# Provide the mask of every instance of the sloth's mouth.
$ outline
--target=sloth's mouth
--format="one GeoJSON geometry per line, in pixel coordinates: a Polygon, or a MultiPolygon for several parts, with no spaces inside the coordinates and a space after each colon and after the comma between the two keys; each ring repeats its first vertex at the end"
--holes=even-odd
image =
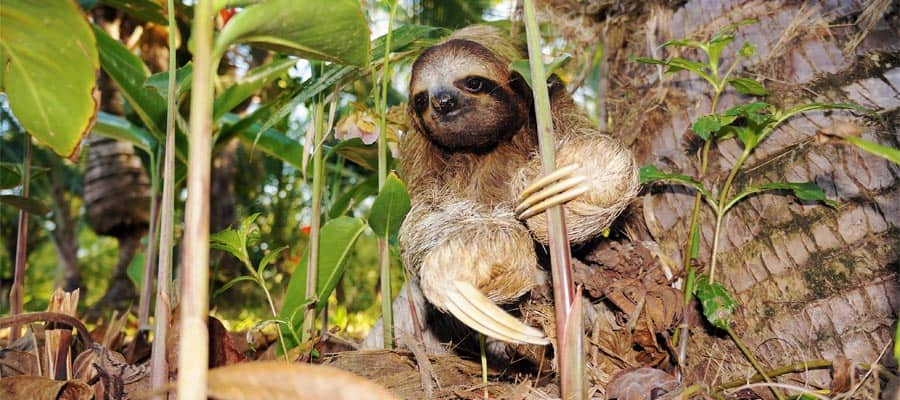
{"type": "Polygon", "coordinates": [[[471,107],[465,106],[451,111],[444,114],[437,114],[437,120],[442,121],[446,121],[454,119],[467,112],[468,112],[471,107]]]}

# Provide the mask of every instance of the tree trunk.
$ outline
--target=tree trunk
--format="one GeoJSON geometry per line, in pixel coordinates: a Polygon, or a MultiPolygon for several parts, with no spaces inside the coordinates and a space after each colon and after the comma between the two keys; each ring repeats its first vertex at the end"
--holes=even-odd
{"type": "MultiPolygon", "coordinates": [[[[765,83],[772,94],[763,100],[782,108],[813,102],[853,102],[877,111],[882,118],[863,119],[845,111],[807,113],[791,119],[765,140],[749,159],[735,183],[736,189],[765,182],[816,182],[829,197],[842,205],[831,209],[820,203],[802,202],[778,193],[757,195],[737,204],[726,217],[720,239],[717,276],[738,299],[735,331],[767,366],[776,367],[807,360],[845,356],[853,362],[874,364],[890,344],[900,307],[898,264],[900,257],[900,166],[850,146],[815,143],[815,132],[846,120],[862,126],[862,138],[898,148],[900,121],[900,47],[898,39],[898,5],[889,1],[856,2],[688,1],[674,10],[662,8],[634,17],[612,19],[607,35],[609,90],[607,104],[614,134],[630,144],[641,164],[653,164],[665,171],[698,176],[698,153],[689,127],[697,117],[710,113],[711,90],[705,81],[684,71],[665,76],[660,83],[657,68],[630,61],[631,55],[662,58],[674,55],[673,48],[658,49],[667,40],[683,38],[706,39],[726,25],[753,17],[760,22],[738,28],[735,43],[725,50],[721,65],[730,66],[736,51],[745,41],[757,45],[757,55],[739,65],[735,73],[751,76],[765,83]]],[[[643,217],[651,236],[672,259],[681,260],[685,246],[694,193],[676,186],[653,185],[642,199],[643,217]]],[[[710,383],[752,375],[752,370],[728,337],[706,329],[692,330],[686,380],[710,383]]],[[[728,138],[711,151],[709,172],[701,179],[708,188],[719,188],[742,150],[737,140],[728,138]]],[[[708,266],[715,220],[711,211],[701,215],[700,267],[708,266]]],[[[754,99],[728,91],[720,99],[719,112],[754,99]]],[[[830,382],[829,371],[815,371],[803,378],[816,385],[830,382]]],[[[880,361],[892,366],[890,350],[880,361]]],[[[699,55],[688,51],[682,56],[695,59],[699,55]]]]}

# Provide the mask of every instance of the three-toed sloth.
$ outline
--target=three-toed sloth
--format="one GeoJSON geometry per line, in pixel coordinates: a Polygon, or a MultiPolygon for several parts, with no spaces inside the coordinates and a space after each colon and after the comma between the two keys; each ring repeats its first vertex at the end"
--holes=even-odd
{"type": "Polygon", "coordinates": [[[401,140],[400,169],[410,191],[412,208],[401,227],[399,240],[405,264],[431,304],[487,336],[514,343],[547,344],[547,335],[507,314],[497,304],[512,302],[534,287],[540,274],[534,243],[548,244],[546,208],[562,203],[570,242],[574,244],[586,242],[603,232],[634,197],[639,189],[636,165],[631,153],[615,140],[596,129],[586,115],[578,109],[560,81],[554,77],[548,80],[557,157],[557,172],[543,176],[530,88],[520,75],[510,69],[511,62],[525,57],[522,47],[495,28],[476,26],[459,30],[443,42],[424,51],[414,63],[409,88],[410,131],[401,140]]]}

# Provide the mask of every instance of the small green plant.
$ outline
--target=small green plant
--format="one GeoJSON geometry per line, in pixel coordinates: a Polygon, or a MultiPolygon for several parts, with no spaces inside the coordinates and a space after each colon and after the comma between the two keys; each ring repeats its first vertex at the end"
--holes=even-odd
{"type": "MultiPolygon", "coordinates": [[[[274,321],[284,325],[284,322],[279,320],[270,292],[267,287],[265,279],[265,270],[279,255],[287,246],[276,248],[268,253],[254,266],[250,259],[248,246],[258,239],[258,228],[254,223],[259,214],[255,214],[243,219],[238,229],[227,228],[210,236],[210,247],[227,252],[239,260],[247,270],[248,274],[237,277],[226,283],[212,295],[215,297],[238,283],[245,281],[252,281],[264,291],[274,321]]],[[[283,355],[287,358],[287,348],[280,329],[278,329],[278,336],[283,355]]]]}

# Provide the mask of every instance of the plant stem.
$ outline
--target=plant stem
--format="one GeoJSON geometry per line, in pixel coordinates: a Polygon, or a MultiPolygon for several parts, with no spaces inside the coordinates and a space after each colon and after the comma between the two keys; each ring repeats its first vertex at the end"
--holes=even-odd
{"type": "Polygon", "coordinates": [[[723,187],[719,197],[718,206],[716,211],[717,219],[714,232],[709,275],[709,284],[715,283],[715,278],[717,255],[721,224],[728,210],[725,207],[727,197],[737,173],[740,169],[748,157],[752,149],[745,149],[738,161],[734,165],[723,187]]]}
{"type": "Polygon", "coordinates": [[[205,400],[207,395],[208,341],[207,321],[208,317],[209,241],[209,203],[211,166],[212,80],[214,67],[211,55],[214,11],[213,0],[198,0],[194,13],[194,24],[192,34],[195,46],[193,61],[194,65],[190,112],[190,133],[188,163],[187,189],[188,195],[185,208],[183,288],[181,304],[181,322],[178,364],[177,398],[181,400],[205,400]]]}
{"type": "MultiPolygon", "coordinates": [[[[257,284],[262,288],[265,295],[271,312],[274,320],[278,318],[278,314],[273,302],[270,292],[267,288],[264,280],[262,276],[258,275],[253,271],[254,276],[257,280],[257,284]]],[[[280,326],[276,330],[281,348],[282,349],[283,357],[286,362],[289,362],[288,353],[283,335],[280,326]]]]}
{"type": "Polygon", "coordinates": [[[488,380],[487,369],[486,346],[486,338],[484,334],[478,333],[479,337],[480,353],[481,361],[482,383],[485,385],[484,390],[484,399],[487,400],[489,399],[489,395],[487,387],[488,380]]]}
{"type": "MultiPolygon", "coordinates": [[[[824,359],[817,359],[819,360],[814,360],[797,363],[766,371],[766,376],[770,377],[775,377],[790,373],[794,373],[805,372],[809,370],[828,368],[832,367],[832,362],[824,359]]],[[[737,387],[749,383],[759,382],[765,380],[764,376],[761,374],[757,374],[747,379],[748,378],[743,378],[728,382],[718,386],[719,389],[725,389],[737,387]]]]}
{"type": "MultiPolygon", "coordinates": [[[[317,295],[319,247],[321,220],[321,211],[323,180],[323,169],[324,159],[322,149],[319,145],[322,141],[323,134],[324,104],[320,96],[313,105],[314,109],[314,135],[313,142],[316,146],[313,155],[312,199],[310,223],[309,256],[307,267],[307,274],[306,291],[307,297],[312,297],[317,295]]],[[[304,314],[303,325],[301,333],[301,344],[305,342],[314,336],[317,303],[321,301],[327,302],[329,299],[317,299],[308,304],[304,314]]]]}
{"type": "MultiPolygon", "coordinates": [[[[388,23],[388,30],[386,34],[382,68],[380,92],[377,105],[379,116],[378,161],[378,185],[380,193],[386,179],[387,173],[387,137],[386,126],[388,79],[390,72],[390,59],[391,43],[394,19],[399,2],[395,0],[391,6],[388,23]]],[[[384,345],[388,349],[393,348],[393,326],[392,303],[390,247],[387,238],[378,238],[379,249],[380,283],[384,345]]]]}
{"type": "Polygon", "coordinates": [[[154,281],[154,269],[157,265],[156,261],[157,249],[157,240],[159,232],[160,198],[160,168],[158,155],[160,154],[160,149],[157,145],[150,157],[151,171],[151,191],[150,220],[147,246],[145,252],[145,256],[139,301],[138,314],[138,326],[139,332],[145,332],[151,329],[149,322],[150,314],[151,297],[153,293],[154,281]]]}
{"type": "MultiPolygon", "coordinates": [[[[11,315],[14,316],[23,313],[24,282],[27,263],[27,246],[29,213],[24,209],[20,209],[17,230],[16,249],[14,279],[10,294],[11,315]]],[[[22,197],[28,197],[30,190],[30,174],[32,154],[31,134],[25,133],[25,156],[23,160],[23,182],[22,197]]],[[[11,343],[20,337],[20,325],[13,325],[11,328],[10,338],[9,342],[11,343]]]]}
{"type": "MultiPolygon", "coordinates": [[[[774,383],[769,376],[752,353],[744,344],[731,327],[727,328],[727,332],[741,351],[751,364],[764,379],[768,383],[774,383]]],[[[769,387],[778,400],[786,400],[780,391],[773,387],[769,387]]]]}
{"type": "MultiPolygon", "coordinates": [[[[154,314],[154,336],[151,357],[151,390],[156,391],[168,383],[168,363],[166,357],[166,342],[172,301],[170,297],[170,287],[172,263],[174,216],[175,120],[177,111],[176,80],[176,38],[173,30],[176,30],[174,0],[167,0],[167,11],[169,31],[168,40],[169,73],[167,85],[168,89],[166,131],[162,179],[163,184],[160,208],[160,232],[155,309],[154,314]]],[[[163,400],[169,396],[157,395],[154,400],[163,400]]]]}
{"type": "MultiPolygon", "coordinates": [[[[525,22],[532,87],[534,95],[537,130],[544,174],[548,174],[555,169],[555,145],[549,96],[546,84],[544,66],[542,61],[540,33],[533,0],[525,0],[524,5],[525,22]]],[[[566,323],[572,310],[574,295],[574,286],[571,274],[571,256],[562,207],[557,205],[547,210],[551,267],[554,292],[554,300],[557,336],[557,349],[567,349],[566,323]]],[[[569,386],[571,382],[583,381],[583,376],[576,380],[568,376],[571,372],[579,370],[572,364],[581,361],[577,358],[568,359],[562,351],[559,360],[559,366],[562,397],[566,399],[580,399],[585,398],[586,393],[580,392],[584,385],[569,386]]],[[[572,335],[578,341],[582,340],[583,334],[572,335]]],[[[584,348],[576,342],[575,347],[584,348]]]]}

